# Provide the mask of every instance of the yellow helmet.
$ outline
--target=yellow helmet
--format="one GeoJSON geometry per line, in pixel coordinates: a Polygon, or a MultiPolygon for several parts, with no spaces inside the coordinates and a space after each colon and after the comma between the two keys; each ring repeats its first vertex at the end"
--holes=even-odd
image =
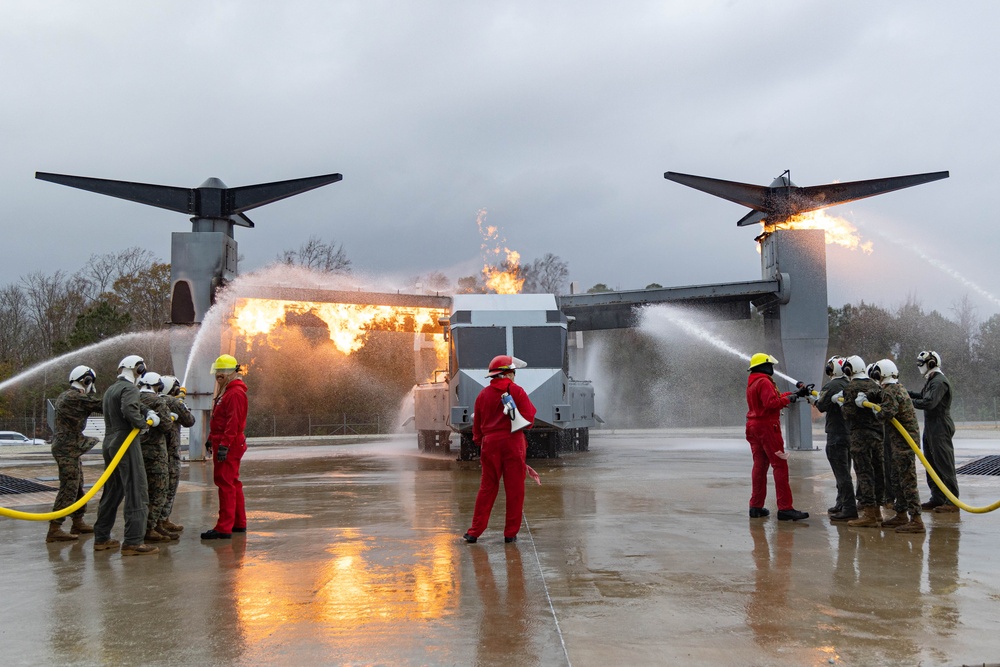
{"type": "Polygon", "coordinates": [[[779,364],[778,360],[765,353],[755,353],[750,360],[748,371],[760,365],[767,363],[775,365],[779,364]]]}
{"type": "Polygon", "coordinates": [[[239,370],[239,365],[235,357],[227,354],[223,354],[217,358],[213,364],[211,369],[213,374],[221,372],[226,373],[234,372],[239,370]]]}

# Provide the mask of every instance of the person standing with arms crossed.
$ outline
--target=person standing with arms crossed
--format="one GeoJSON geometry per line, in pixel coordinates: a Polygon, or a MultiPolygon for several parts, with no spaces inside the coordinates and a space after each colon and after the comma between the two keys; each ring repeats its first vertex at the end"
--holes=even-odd
{"type": "Polygon", "coordinates": [[[809,388],[803,385],[795,392],[780,393],[772,378],[773,366],[779,362],[766,353],[756,353],[751,358],[748,369],[749,373],[746,395],[748,406],[746,436],[753,456],[752,485],[749,512],[751,518],[767,517],[770,513],[764,506],[767,490],[767,470],[771,467],[777,499],[778,521],[808,519],[809,513],[794,509],[789,480],[787,459],[780,427],[780,411],[798,399],[809,395],[809,388]]]}
{"type": "Polygon", "coordinates": [[[506,511],[504,530],[504,543],[516,542],[523,516],[525,479],[528,469],[526,462],[526,440],[522,430],[512,431],[513,420],[519,415],[531,426],[537,412],[524,390],[514,382],[515,369],[527,367],[525,362],[509,355],[498,355],[490,362],[488,376],[492,380],[479,394],[475,402],[473,420],[473,442],[481,448],[481,484],[476,498],[472,525],[462,538],[467,542],[474,544],[487,528],[490,516],[502,478],[505,491],[506,511]]]}
{"type": "MultiPolygon", "coordinates": [[[[69,374],[70,388],[59,395],[54,404],[55,418],[55,431],[52,447],[52,454],[57,464],[59,476],[59,490],[53,506],[53,511],[58,511],[71,505],[84,496],[81,456],[97,444],[97,439],[83,436],[83,431],[88,417],[92,414],[101,412],[101,398],[96,396],[95,373],[91,367],[77,366],[69,374]]],[[[85,505],[72,514],[72,526],[69,534],[62,530],[63,519],[51,520],[45,542],[77,541],[79,535],[93,533],[93,527],[84,522],[85,505]]]]}
{"type": "Polygon", "coordinates": [[[201,539],[230,539],[233,532],[246,533],[245,501],[239,474],[241,460],[246,451],[245,429],[248,410],[247,387],[239,377],[240,366],[232,355],[224,354],[217,358],[212,367],[216,380],[216,396],[210,420],[209,451],[214,452],[214,482],[218,488],[219,502],[219,514],[215,527],[201,534],[201,539]]]}

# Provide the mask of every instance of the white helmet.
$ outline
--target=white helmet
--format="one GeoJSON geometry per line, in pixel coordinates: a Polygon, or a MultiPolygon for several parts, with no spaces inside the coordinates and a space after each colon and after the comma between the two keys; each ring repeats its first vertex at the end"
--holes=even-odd
{"type": "Polygon", "coordinates": [[[85,394],[96,392],[96,387],[94,383],[96,379],[96,374],[94,370],[87,366],[82,365],[74,368],[69,375],[69,380],[72,388],[74,388],[85,394]]]}
{"type": "Polygon", "coordinates": [[[137,379],[146,372],[144,361],[139,355],[129,355],[121,360],[118,366],[119,376],[131,382],[135,383],[137,379]]]}
{"type": "Polygon", "coordinates": [[[825,368],[825,374],[833,378],[844,376],[843,365],[845,360],[844,357],[838,356],[832,356],[827,362],[825,368]]]}
{"type": "Polygon", "coordinates": [[[869,372],[869,377],[883,385],[898,383],[898,368],[890,359],[883,359],[871,365],[869,372]]]}
{"type": "Polygon", "coordinates": [[[843,363],[843,373],[849,378],[862,378],[867,377],[865,362],[859,355],[854,355],[845,359],[843,363]]]}
{"type": "Polygon", "coordinates": [[[147,371],[140,377],[136,383],[140,390],[140,392],[151,393],[160,393],[163,388],[164,384],[160,375],[157,373],[151,371],[147,371]]]}
{"type": "Polygon", "coordinates": [[[941,358],[938,352],[926,350],[920,352],[917,356],[917,365],[922,376],[925,376],[932,370],[941,366],[941,358]]]}
{"type": "Polygon", "coordinates": [[[161,391],[162,395],[176,396],[179,391],[180,386],[179,381],[175,376],[169,375],[163,375],[161,378],[163,387],[161,391]]]}

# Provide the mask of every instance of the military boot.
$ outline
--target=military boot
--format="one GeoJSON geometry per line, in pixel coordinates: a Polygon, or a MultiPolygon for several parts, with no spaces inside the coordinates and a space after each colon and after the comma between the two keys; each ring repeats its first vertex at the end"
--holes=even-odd
{"type": "Polygon", "coordinates": [[[172,541],[165,535],[163,535],[158,532],[154,528],[149,530],[148,530],[144,538],[144,543],[160,543],[172,541]]]}
{"type": "Polygon", "coordinates": [[[72,527],[71,528],[70,533],[75,535],[84,534],[90,534],[94,532],[93,526],[84,522],[83,517],[73,517],[72,527]]]}
{"type": "Polygon", "coordinates": [[[898,512],[890,519],[882,521],[882,527],[893,527],[893,528],[907,524],[909,521],[906,511],[902,512],[898,512]]]}
{"type": "Polygon", "coordinates": [[[895,532],[904,533],[925,533],[925,528],[920,514],[910,514],[910,521],[907,523],[899,526],[895,528],[895,532]]]}
{"type": "Polygon", "coordinates": [[[59,542],[74,541],[79,538],[75,535],[67,533],[62,530],[61,523],[55,522],[50,522],[49,530],[46,536],[46,543],[59,542]]]}
{"type": "Polygon", "coordinates": [[[179,534],[174,532],[169,531],[165,526],[164,521],[159,521],[153,530],[161,535],[166,536],[170,540],[179,540],[179,534]]]}
{"type": "Polygon", "coordinates": [[[848,526],[855,527],[871,527],[878,528],[881,524],[881,515],[877,506],[868,506],[861,508],[861,516],[856,519],[848,521],[848,526]]]}
{"type": "Polygon", "coordinates": [[[162,522],[163,527],[169,531],[173,533],[179,533],[183,531],[184,527],[180,525],[172,523],[169,519],[164,519],[162,522]]]}

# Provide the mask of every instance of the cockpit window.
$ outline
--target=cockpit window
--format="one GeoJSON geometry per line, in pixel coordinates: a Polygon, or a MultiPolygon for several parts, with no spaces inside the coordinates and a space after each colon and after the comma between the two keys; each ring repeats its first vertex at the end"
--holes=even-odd
{"type": "Polygon", "coordinates": [[[566,346],[566,330],[560,327],[513,327],[513,355],[526,362],[529,368],[562,368],[566,346]]]}
{"type": "Polygon", "coordinates": [[[457,355],[458,367],[462,369],[488,368],[491,360],[496,356],[506,354],[506,331],[504,327],[458,327],[453,330],[457,355]]]}

